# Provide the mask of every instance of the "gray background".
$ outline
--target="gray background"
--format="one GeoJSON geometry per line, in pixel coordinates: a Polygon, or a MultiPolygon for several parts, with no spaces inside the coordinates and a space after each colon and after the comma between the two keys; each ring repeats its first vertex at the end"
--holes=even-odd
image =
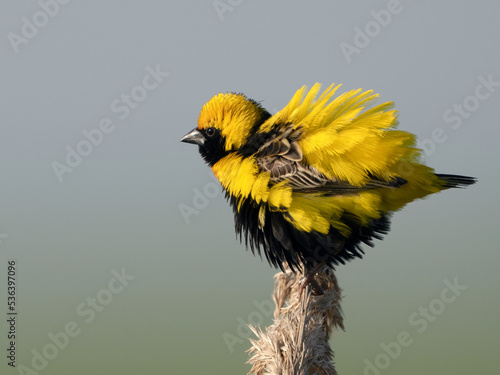
{"type": "MultiPolygon", "coordinates": [[[[400,112],[400,128],[415,133],[422,140],[441,133],[424,159],[439,172],[477,176],[480,183],[466,190],[449,191],[411,204],[394,216],[391,233],[362,259],[337,269],[345,297],[346,332],[337,332],[332,340],[339,374],[360,374],[383,353],[382,344],[392,342],[405,330],[413,340],[379,372],[386,374],[447,374],[494,373],[498,366],[498,209],[498,103],[500,93],[497,86],[486,100],[472,100],[481,76],[500,82],[500,55],[498,51],[500,4],[492,1],[401,1],[387,25],[376,30],[373,13],[387,8],[391,1],[223,1],[227,11],[219,16],[212,1],[169,2],[153,1],[70,1],[15,52],[8,33],[22,35],[23,17],[45,22],[38,2],[6,1],[0,14],[0,103],[1,124],[0,317],[5,322],[7,259],[16,258],[18,266],[17,364],[30,367],[35,352],[50,351],[48,334],[63,331],[67,323],[75,321],[81,332],[53,356],[40,374],[247,373],[248,343],[242,322],[270,323],[270,314],[256,305],[268,306],[275,271],[248,252],[234,238],[232,213],[221,193],[214,194],[212,176],[193,146],[179,143],[180,137],[195,126],[200,107],[216,92],[239,91],[259,101],[272,112],[282,108],[301,85],[344,83],[343,91],[360,87],[381,93],[381,101],[394,100],[400,112]],[[67,145],[74,149],[85,138],[81,131],[96,129],[103,118],[110,118],[115,128],[59,183],[51,164],[65,161],[67,145]],[[111,103],[141,84],[148,66],[170,73],[124,120],[111,110],[111,103]],[[113,298],[88,324],[77,310],[90,297],[113,298]],[[375,35],[348,62],[340,47],[343,42],[353,46],[357,28],[375,35]],[[428,306],[444,306],[420,334],[408,318],[428,306]],[[180,205],[192,206],[196,190],[208,189],[210,197],[187,224],[179,210],[180,205]],[[478,107],[462,116],[457,130],[442,118],[445,112],[466,101],[478,107]],[[120,294],[110,294],[108,284],[122,268],[134,277],[120,294]],[[450,304],[439,303],[442,290],[455,279],[467,288],[450,304]],[[230,349],[223,337],[236,339],[230,349]]],[[[6,324],[0,324],[0,347],[7,347],[6,324]]],[[[15,375],[2,354],[0,373],[15,375]]]]}

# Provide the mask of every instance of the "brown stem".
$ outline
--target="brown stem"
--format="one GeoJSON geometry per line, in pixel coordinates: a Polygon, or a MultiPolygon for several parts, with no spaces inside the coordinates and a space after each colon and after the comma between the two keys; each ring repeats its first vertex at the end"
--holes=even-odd
{"type": "Polygon", "coordinates": [[[331,268],[325,266],[316,273],[315,281],[323,288],[324,294],[316,296],[311,294],[311,285],[307,287],[306,295],[300,298],[301,284],[302,275],[293,273],[289,270],[275,274],[274,299],[275,304],[274,323],[263,331],[258,327],[249,326],[258,338],[251,341],[252,346],[249,350],[251,357],[249,362],[252,366],[249,374],[264,375],[262,374],[301,375],[323,374],[333,375],[337,374],[333,362],[333,353],[329,344],[329,338],[333,328],[338,327],[344,330],[342,312],[340,304],[342,290],[338,287],[336,276],[331,268]]]}

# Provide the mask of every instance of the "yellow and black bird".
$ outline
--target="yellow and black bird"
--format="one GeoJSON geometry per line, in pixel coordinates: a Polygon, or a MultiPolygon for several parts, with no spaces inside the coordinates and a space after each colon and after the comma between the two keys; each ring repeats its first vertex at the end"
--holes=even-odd
{"type": "Polygon", "coordinates": [[[321,264],[336,265],[363,255],[362,243],[373,246],[373,239],[381,239],[389,230],[389,219],[392,213],[414,200],[448,188],[461,187],[475,183],[474,178],[459,175],[437,174],[419,161],[421,151],[415,147],[415,135],[397,129],[397,112],[390,101],[370,108],[370,103],[379,96],[371,91],[353,90],[333,97],[340,85],[332,85],[318,96],[321,84],[316,84],[307,92],[306,86],[299,89],[285,107],[273,116],[257,102],[237,93],[220,93],[211,98],[202,108],[196,128],[182,138],[182,142],[197,144],[201,154],[219,180],[234,211],[236,231],[252,252],[263,253],[272,265],[283,269],[286,263],[292,269],[307,273],[321,264]]]}

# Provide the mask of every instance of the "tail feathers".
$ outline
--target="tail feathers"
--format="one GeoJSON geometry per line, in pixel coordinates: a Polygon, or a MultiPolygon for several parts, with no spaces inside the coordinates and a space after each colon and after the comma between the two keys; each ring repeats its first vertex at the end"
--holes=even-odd
{"type": "Polygon", "coordinates": [[[462,188],[473,184],[477,182],[476,178],[472,177],[458,175],[442,174],[436,174],[437,177],[441,180],[443,184],[443,188],[462,188]]]}

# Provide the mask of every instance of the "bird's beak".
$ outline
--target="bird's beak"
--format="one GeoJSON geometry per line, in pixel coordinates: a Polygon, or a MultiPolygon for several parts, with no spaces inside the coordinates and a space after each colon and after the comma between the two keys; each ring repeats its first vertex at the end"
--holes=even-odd
{"type": "Polygon", "coordinates": [[[180,141],[182,142],[196,144],[200,146],[202,146],[204,143],[206,139],[204,135],[197,129],[195,128],[190,132],[183,137],[180,141]]]}

